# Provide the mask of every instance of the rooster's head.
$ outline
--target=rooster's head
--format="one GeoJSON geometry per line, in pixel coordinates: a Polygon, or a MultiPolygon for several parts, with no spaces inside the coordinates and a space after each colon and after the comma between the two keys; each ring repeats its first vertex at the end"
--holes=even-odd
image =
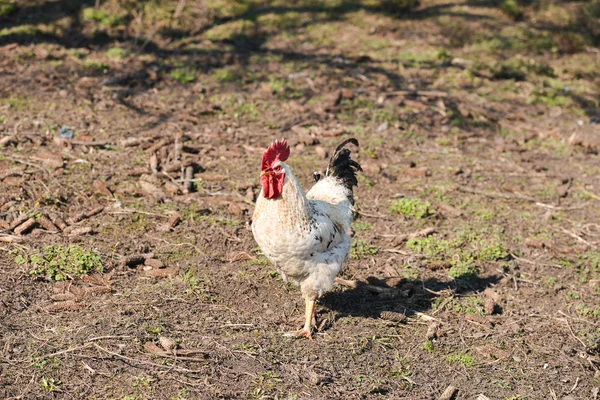
{"type": "Polygon", "coordinates": [[[290,149],[285,139],[275,140],[263,154],[261,164],[261,176],[260,181],[263,188],[263,196],[268,199],[277,199],[281,194],[285,178],[285,172],[281,165],[281,162],[286,161],[290,154],[290,149]]]}

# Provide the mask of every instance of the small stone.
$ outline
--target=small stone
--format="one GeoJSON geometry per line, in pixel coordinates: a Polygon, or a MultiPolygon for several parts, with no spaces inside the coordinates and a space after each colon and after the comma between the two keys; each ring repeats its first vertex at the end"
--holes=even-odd
{"type": "Polygon", "coordinates": [[[327,153],[325,149],[321,146],[316,146],[315,148],[315,152],[319,157],[324,159],[325,158],[327,157],[327,153]]]}

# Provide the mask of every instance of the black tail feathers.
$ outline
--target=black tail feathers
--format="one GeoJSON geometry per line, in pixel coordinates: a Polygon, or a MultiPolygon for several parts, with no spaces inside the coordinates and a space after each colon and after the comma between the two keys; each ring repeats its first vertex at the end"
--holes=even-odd
{"type": "MultiPolygon", "coordinates": [[[[334,152],[331,158],[325,175],[335,177],[339,179],[345,187],[349,189],[352,194],[352,187],[358,185],[356,173],[358,171],[362,171],[361,166],[355,161],[350,158],[351,151],[343,147],[350,143],[351,143],[358,147],[360,143],[354,138],[349,138],[341,143],[334,152]]],[[[353,195],[350,195],[349,198],[352,203],[354,203],[353,195]]]]}

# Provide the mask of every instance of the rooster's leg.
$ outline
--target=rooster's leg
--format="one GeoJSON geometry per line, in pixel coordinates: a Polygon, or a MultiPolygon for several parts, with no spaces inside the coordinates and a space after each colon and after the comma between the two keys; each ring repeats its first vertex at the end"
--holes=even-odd
{"type": "Polygon", "coordinates": [[[289,332],[284,335],[287,336],[293,336],[297,337],[302,336],[312,339],[312,332],[311,327],[314,316],[315,300],[311,300],[307,297],[305,297],[305,320],[304,327],[300,330],[289,332]]]}

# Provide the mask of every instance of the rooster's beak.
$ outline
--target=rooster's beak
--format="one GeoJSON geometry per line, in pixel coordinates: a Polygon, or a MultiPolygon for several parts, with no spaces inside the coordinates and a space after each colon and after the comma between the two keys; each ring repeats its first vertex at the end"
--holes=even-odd
{"type": "Polygon", "coordinates": [[[271,173],[268,171],[261,171],[261,176],[269,175],[271,173]]]}

